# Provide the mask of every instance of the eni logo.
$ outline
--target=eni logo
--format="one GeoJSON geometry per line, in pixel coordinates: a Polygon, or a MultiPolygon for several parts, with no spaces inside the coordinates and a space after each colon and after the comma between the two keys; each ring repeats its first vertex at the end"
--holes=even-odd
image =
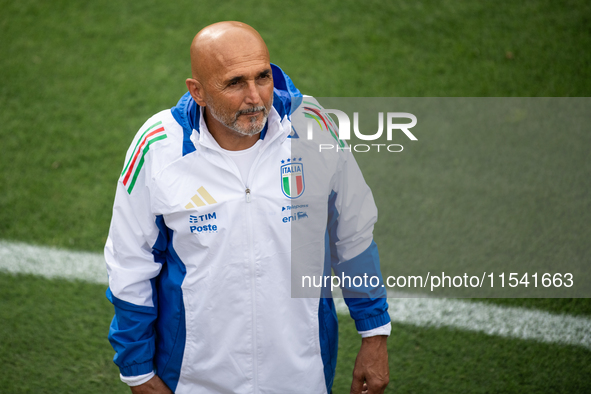
{"type": "Polygon", "coordinates": [[[293,222],[294,221],[301,220],[307,218],[309,218],[308,214],[305,212],[296,212],[295,214],[288,216],[282,218],[282,222],[285,223],[293,222]]]}

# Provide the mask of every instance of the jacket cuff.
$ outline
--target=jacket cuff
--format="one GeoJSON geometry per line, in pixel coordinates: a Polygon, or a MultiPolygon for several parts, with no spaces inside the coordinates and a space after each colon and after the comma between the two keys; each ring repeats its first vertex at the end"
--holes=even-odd
{"type": "Polygon", "coordinates": [[[153,361],[149,361],[139,364],[134,364],[124,367],[120,367],[120,372],[123,377],[126,377],[144,375],[153,372],[154,368],[153,361]]]}
{"type": "Polygon", "coordinates": [[[138,376],[128,377],[121,375],[120,376],[121,381],[127,384],[128,386],[133,387],[138,386],[145,383],[151,379],[155,376],[155,372],[152,372],[147,374],[138,376]]]}
{"type": "Polygon", "coordinates": [[[391,321],[388,311],[386,311],[379,315],[368,317],[364,319],[355,320],[355,323],[357,331],[368,331],[378,327],[384,326],[391,321]]]}
{"type": "Polygon", "coordinates": [[[387,323],[386,325],[372,329],[372,330],[365,331],[361,331],[357,332],[362,336],[360,337],[364,338],[381,335],[390,336],[391,332],[391,323],[387,323]]]}

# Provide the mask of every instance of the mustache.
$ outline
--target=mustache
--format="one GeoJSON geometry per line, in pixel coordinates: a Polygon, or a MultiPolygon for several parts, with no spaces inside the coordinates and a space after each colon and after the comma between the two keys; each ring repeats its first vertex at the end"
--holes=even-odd
{"type": "Polygon", "coordinates": [[[243,114],[247,114],[256,112],[261,111],[265,114],[267,113],[267,110],[265,106],[260,106],[258,107],[254,107],[237,111],[236,116],[242,115],[243,114]]]}

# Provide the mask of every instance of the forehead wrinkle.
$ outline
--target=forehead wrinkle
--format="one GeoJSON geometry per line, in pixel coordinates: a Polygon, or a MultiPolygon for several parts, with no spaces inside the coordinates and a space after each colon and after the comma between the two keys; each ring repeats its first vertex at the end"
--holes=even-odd
{"type": "Polygon", "coordinates": [[[206,83],[219,85],[220,84],[225,84],[237,78],[246,79],[255,78],[266,72],[271,73],[272,71],[268,59],[260,57],[257,59],[246,59],[234,62],[234,63],[222,69],[215,70],[216,72],[210,76],[210,77],[206,83]]]}

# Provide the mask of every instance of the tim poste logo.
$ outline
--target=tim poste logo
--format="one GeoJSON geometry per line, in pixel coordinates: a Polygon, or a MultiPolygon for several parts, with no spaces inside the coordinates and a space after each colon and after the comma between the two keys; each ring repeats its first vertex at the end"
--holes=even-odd
{"type": "MultiPolygon", "coordinates": [[[[345,150],[359,152],[379,151],[398,152],[402,152],[403,146],[399,144],[392,144],[380,143],[345,145],[344,141],[349,140],[351,136],[350,126],[351,122],[347,114],[341,110],[331,109],[313,108],[306,105],[304,116],[308,118],[307,127],[307,140],[313,140],[313,129],[314,125],[313,120],[319,125],[321,130],[328,131],[335,138],[336,144],[319,144],[319,151],[328,150],[345,150]],[[328,114],[336,114],[339,124],[338,129],[328,114]]],[[[392,141],[393,130],[400,130],[412,141],[417,141],[417,138],[411,133],[409,129],[417,125],[417,117],[411,113],[399,112],[387,112],[386,139],[388,142],[392,141]],[[394,119],[409,119],[411,123],[394,123],[394,119]]],[[[356,137],[361,140],[366,141],[375,141],[382,137],[384,129],[384,112],[378,112],[378,131],[374,134],[363,134],[359,129],[359,112],[353,112],[354,119],[353,130],[356,137]]]]}
{"type": "Polygon", "coordinates": [[[285,160],[281,160],[282,164],[280,168],[281,176],[281,186],[283,194],[290,199],[295,199],[299,197],[303,194],[305,189],[304,172],[304,167],[302,162],[302,158],[294,158],[296,157],[285,160]]]}
{"type": "Polygon", "coordinates": [[[189,217],[190,229],[191,233],[208,233],[217,232],[218,228],[217,224],[212,224],[217,218],[216,212],[213,212],[200,215],[190,215],[189,217]]]}
{"type": "MultiPolygon", "coordinates": [[[[216,233],[218,230],[218,226],[214,221],[218,219],[215,211],[210,213],[198,214],[189,215],[189,228],[191,233],[216,233]]],[[[189,202],[183,207],[188,210],[192,210],[209,205],[217,204],[217,202],[207,190],[202,186],[197,189],[197,193],[191,197],[189,202]]]]}

